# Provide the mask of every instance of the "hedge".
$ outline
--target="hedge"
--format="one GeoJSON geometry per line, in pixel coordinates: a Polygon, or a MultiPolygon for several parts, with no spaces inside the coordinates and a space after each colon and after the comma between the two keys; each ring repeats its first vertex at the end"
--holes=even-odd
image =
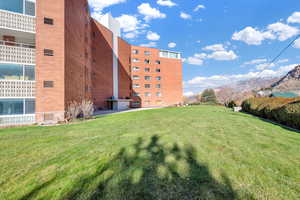
{"type": "Polygon", "coordinates": [[[276,121],[282,124],[287,125],[294,128],[300,129],[300,98],[286,98],[278,97],[276,98],[252,98],[244,101],[242,104],[243,111],[268,119],[276,121]]]}

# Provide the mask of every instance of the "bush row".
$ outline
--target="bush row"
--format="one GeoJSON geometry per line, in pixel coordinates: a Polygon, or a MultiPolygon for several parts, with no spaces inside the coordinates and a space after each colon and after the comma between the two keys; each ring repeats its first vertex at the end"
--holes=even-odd
{"type": "Polygon", "coordinates": [[[280,97],[276,98],[252,98],[244,101],[242,104],[243,111],[268,119],[273,120],[285,125],[295,128],[300,129],[300,98],[283,98],[280,97]]]}

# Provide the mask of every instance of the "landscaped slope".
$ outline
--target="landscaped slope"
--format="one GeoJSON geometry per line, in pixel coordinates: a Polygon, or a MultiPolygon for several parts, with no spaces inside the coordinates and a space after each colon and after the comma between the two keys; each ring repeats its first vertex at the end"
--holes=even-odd
{"type": "Polygon", "coordinates": [[[112,115],[99,118],[95,120],[79,124],[50,127],[33,127],[6,129],[0,130],[0,199],[127,199],[150,199],[177,199],[181,200],[206,199],[299,199],[300,189],[300,134],[261,120],[250,115],[239,113],[234,113],[223,107],[201,106],[182,108],[169,108],[112,115]]]}

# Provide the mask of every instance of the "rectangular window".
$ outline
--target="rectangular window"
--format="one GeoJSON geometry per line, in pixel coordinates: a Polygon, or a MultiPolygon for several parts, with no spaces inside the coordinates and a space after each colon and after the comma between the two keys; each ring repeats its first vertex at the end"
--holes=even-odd
{"type": "Polygon", "coordinates": [[[5,80],[23,80],[23,67],[22,65],[14,64],[0,64],[0,79],[5,80]]]}
{"type": "Polygon", "coordinates": [[[144,55],[148,56],[152,54],[151,53],[150,51],[144,51],[144,55]]]}
{"type": "Polygon", "coordinates": [[[162,93],[161,92],[157,92],[156,95],[157,97],[161,97],[162,95],[162,93]]]}
{"type": "Polygon", "coordinates": [[[23,15],[23,0],[1,0],[0,3],[0,9],[9,11],[13,12],[22,13],[23,15]]]}
{"type": "Polygon", "coordinates": [[[145,76],[145,78],[144,76],[145,80],[150,81],[151,80],[151,76],[145,76]]]}
{"type": "Polygon", "coordinates": [[[132,102],[132,106],[140,106],[140,102],[136,101],[134,102],[132,102]]]}
{"type": "Polygon", "coordinates": [[[25,0],[25,7],[24,14],[28,15],[35,16],[35,2],[34,2],[31,0],[25,0]]]}
{"type": "Polygon", "coordinates": [[[151,88],[151,85],[149,84],[145,84],[145,88],[151,88]]]}
{"type": "Polygon", "coordinates": [[[136,63],[139,62],[139,59],[135,58],[134,57],[132,61],[136,63]]]}
{"type": "Polygon", "coordinates": [[[156,72],[160,72],[162,71],[158,68],[157,67],[156,72]]]}
{"type": "Polygon", "coordinates": [[[140,85],[138,84],[133,84],[133,88],[140,88],[140,85]]]}
{"type": "Polygon", "coordinates": [[[150,60],[149,59],[145,59],[144,62],[146,64],[150,64],[150,60]]]}
{"type": "Polygon", "coordinates": [[[139,97],[141,95],[138,93],[134,92],[133,95],[135,97],[139,97]]]}
{"type": "Polygon", "coordinates": [[[162,63],[158,60],[156,60],[156,64],[160,64],[162,63]]]}
{"type": "Polygon", "coordinates": [[[49,18],[46,18],[45,16],[44,20],[44,24],[53,25],[54,23],[53,19],[49,18]]]}
{"type": "Polygon", "coordinates": [[[35,99],[25,99],[25,114],[34,114],[35,112],[35,99]]]}
{"type": "Polygon", "coordinates": [[[144,71],[146,72],[150,72],[150,68],[145,68],[144,71]]]}
{"type": "Polygon", "coordinates": [[[0,99],[0,115],[15,115],[24,114],[24,100],[22,99],[0,99]]]}
{"type": "Polygon", "coordinates": [[[54,51],[50,49],[44,49],[44,56],[54,56],[54,51]]]}
{"type": "Polygon", "coordinates": [[[53,88],[54,86],[54,82],[52,81],[44,81],[44,88],[53,88]]]}
{"type": "Polygon", "coordinates": [[[149,92],[145,92],[145,97],[150,97],[151,95],[151,93],[149,92]]]}
{"type": "Polygon", "coordinates": [[[139,71],[140,69],[140,67],[135,67],[137,66],[133,67],[133,71],[139,71]]]}
{"type": "Polygon", "coordinates": [[[133,80],[139,80],[141,78],[137,75],[133,75],[133,80]]]}
{"type": "Polygon", "coordinates": [[[24,80],[31,80],[29,81],[35,80],[35,66],[24,66],[24,80]]]}
{"type": "Polygon", "coordinates": [[[156,84],[156,88],[161,88],[161,84],[156,84]]]}
{"type": "Polygon", "coordinates": [[[162,77],[158,76],[157,75],[156,80],[161,80],[161,78],[162,77]]]}
{"type": "Polygon", "coordinates": [[[139,51],[135,49],[133,50],[132,51],[133,54],[138,54],[139,52],[139,51]]]}

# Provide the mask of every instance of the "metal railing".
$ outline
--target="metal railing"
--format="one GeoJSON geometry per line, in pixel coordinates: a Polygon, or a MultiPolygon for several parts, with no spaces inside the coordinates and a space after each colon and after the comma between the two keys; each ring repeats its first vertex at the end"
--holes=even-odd
{"type": "Polygon", "coordinates": [[[10,29],[20,31],[26,32],[35,33],[36,25],[36,18],[33,16],[17,13],[4,10],[1,10],[0,8],[0,28],[10,29]]]}
{"type": "Polygon", "coordinates": [[[35,63],[35,58],[36,54],[35,45],[33,44],[29,44],[17,43],[9,41],[1,41],[0,39],[0,62],[14,63],[27,64],[34,65],[35,63]]]}
{"type": "Polygon", "coordinates": [[[0,98],[14,98],[18,97],[25,98],[34,98],[35,96],[36,90],[36,86],[35,81],[14,80],[13,80],[0,80],[0,98]]]}
{"type": "Polygon", "coordinates": [[[37,121],[36,120],[35,114],[28,114],[24,115],[10,115],[0,116],[0,127],[7,126],[27,125],[33,124],[37,121]]]}

